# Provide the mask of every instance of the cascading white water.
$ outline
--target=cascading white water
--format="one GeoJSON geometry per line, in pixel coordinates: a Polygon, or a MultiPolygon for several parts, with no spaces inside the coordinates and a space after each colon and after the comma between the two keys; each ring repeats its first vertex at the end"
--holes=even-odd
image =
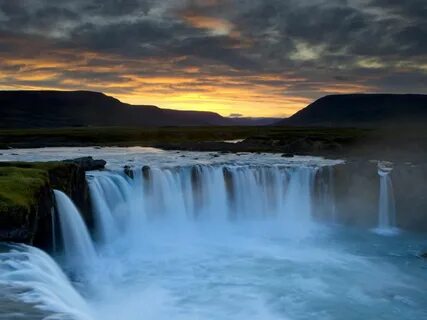
{"type": "Polygon", "coordinates": [[[317,167],[294,167],[234,165],[198,165],[168,168],[139,168],[132,171],[133,179],[122,172],[92,172],[87,175],[96,219],[97,233],[104,243],[112,241],[120,233],[132,229],[139,233],[141,225],[148,220],[155,220],[166,218],[170,222],[177,223],[194,220],[220,221],[258,219],[273,217],[282,221],[284,228],[295,236],[307,235],[312,223],[312,195],[317,167]]]}
{"type": "MultiPolygon", "coordinates": [[[[52,258],[42,251],[33,247],[22,245],[9,245],[9,251],[0,253],[0,296],[16,302],[20,308],[27,311],[26,319],[31,319],[31,314],[38,314],[37,310],[30,310],[33,308],[43,311],[43,316],[37,317],[37,319],[46,319],[67,320],[71,319],[78,320],[93,320],[90,309],[79,293],[75,290],[66,276],[52,258]],[[19,305],[19,301],[28,305],[19,305]]],[[[15,319],[14,315],[9,314],[10,319],[15,319]]],[[[8,305],[3,303],[3,308],[8,305]]]]}
{"type": "Polygon", "coordinates": [[[334,166],[328,166],[326,167],[319,168],[319,174],[316,178],[316,198],[317,202],[315,204],[316,210],[319,215],[320,220],[333,224],[337,224],[338,220],[336,208],[336,201],[334,183],[335,185],[334,176],[334,166]]]}
{"type": "Polygon", "coordinates": [[[380,163],[378,166],[378,174],[380,178],[379,202],[378,207],[378,226],[375,230],[376,232],[381,234],[390,235],[394,234],[398,232],[396,225],[396,213],[394,195],[393,189],[392,182],[390,175],[392,168],[384,165],[380,163]]]}
{"type": "MultiPolygon", "coordinates": [[[[0,319],[17,320],[104,320],[177,319],[225,320],[342,319],[375,318],[380,313],[385,320],[424,319],[427,310],[425,262],[413,256],[425,248],[425,237],[403,233],[395,238],[378,237],[363,230],[334,225],[313,224],[315,219],[332,221],[334,192],[330,187],[333,172],[326,167],[337,162],[311,158],[297,157],[288,159],[275,155],[242,154],[213,156],[209,153],[194,153],[126,148],[92,148],[88,150],[78,148],[71,151],[74,155],[97,154],[108,161],[109,170],[87,173],[95,221],[96,259],[93,268],[82,259],[70,267],[58,255],[58,260],[70,276],[71,284],[49,257],[37,251],[30,254],[31,248],[15,248],[11,250],[0,245],[0,263],[0,319]],[[119,169],[125,165],[135,166],[130,178],[119,169]]],[[[92,243],[83,222],[71,222],[78,230],[75,236],[92,243]]],[[[68,204],[57,216],[58,232],[62,216],[80,217],[68,204]]],[[[85,251],[90,244],[76,247],[77,252],[85,251]]],[[[61,156],[72,158],[61,149],[61,156]]],[[[47,151],[38,149],[37,156],[47,151]]]]}
{"type": "Polygon", "coordinates": [[[77,265],[84,266],[93,265],[96,260],[97,255],[89,232],[82,218],[80,213],[72,201],[67,195],[60,191],[54,189],[54,192],[59,220],[60,229],[64,251],[64,257],[68,266],[73,266],[77,265]]]}
{"type": "Polygon", "coordinates": [[[100,242],[105,244],[115,239],[122,233],[132,226],[134,227],[141,226],[139,222],[143,217],[141,198],[143,197],[142,189],[143,187],[141,178],[142,174],[135,171],[134,180],[122,173],[108,172],[92,172],[88,179],[90,192],[96,227],[96,235],[100,242]]]}
{"type": "Polygon", "coordinates": [[[57,249],[57,243],[56,235],[57,237],[56,228],[55,210],[55,209],[53,206],[51,209],[51,216],[52,234],[52,252],[54,252],[55,253],[57,249]]]}

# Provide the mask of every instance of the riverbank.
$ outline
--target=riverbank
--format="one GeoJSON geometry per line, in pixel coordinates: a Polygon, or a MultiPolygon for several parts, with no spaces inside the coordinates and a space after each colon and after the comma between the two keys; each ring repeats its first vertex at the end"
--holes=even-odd
{"type": "Polygon", "coordinates": [[[258,152],[281,153],[285,156],[302,155],[320,156],[338,159],[375,159],[399,162],[411,162],[422,163],[427,161],[427,129],[423,128],[407,128],[409,127],[381,129],[353,128],[315,128],[281,127],[184,127],[130,128],[121,128],[117,127],[107,128],[86,127],[81,128],[5,130],[0,130],[0,149],[54,147],[114,146],[127,147],[133,146],[154,147],[170,150],[228,152],[236,153],[241,152],[258,152]]]}

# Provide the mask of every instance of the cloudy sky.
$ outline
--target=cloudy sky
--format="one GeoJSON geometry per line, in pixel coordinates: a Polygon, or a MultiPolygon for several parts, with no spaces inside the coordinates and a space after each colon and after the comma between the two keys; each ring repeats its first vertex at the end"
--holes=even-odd
{"type": "Polygon", "coordinates": [[[240,114],[251,116],[288,116],[315,99],[330,93],[374,92],[427,93],[427,0],[0,0],[0,89],[80,89],[101,91],[133,104],[153,104],[163,107],[180,109],[211,110],[225,115],[240,114]]]}

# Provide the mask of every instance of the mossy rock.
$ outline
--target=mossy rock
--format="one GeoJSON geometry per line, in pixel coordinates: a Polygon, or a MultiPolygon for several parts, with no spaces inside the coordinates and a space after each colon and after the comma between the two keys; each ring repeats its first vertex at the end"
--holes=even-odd
{"type": "Polygon", "coordinates": [[[38,191],[49,182],[48,171],[36,167],[32,168],[6,166],[0,167],[0,212],[2,212],[6,209],[12,207],[20,207],[28,209],[32,206],[36,204],[38,199],[35,197],[38,191]]]}
{"type": "Polygon", "coordinates": [[[36,236],[37,230],[40,229],[40,222],[45,216],[49,214],[49,209],[52,205],[49,184],[49,176],[47,171],[36,167],[27,166],[23,167],[15,167],[2,163],[0,167],[0,240],[7,241],[22,242],[32,244],[36,236]]]}
{"type": "MultiPolygon", "coordinates": [[[[71,163],[67,163],[59,161],[54,161],[50,162],[0,162],[0,177],[2,171],[7,172],[9,171],[16,172],[20,175],[21,181],[24,185],[28,187],[34,186],[36,188],[41,186],[39,185],[34,185],[32,178],[40,178],[44,180],[44,183],[49,183],[53,189],[59,189],[67,193],[68,192],[67,188],[70,183],[69,174],[74,171],[78,171],[78,165],[71,163]],[[22,181],[22,179],[30,179],[27,181],[22,181]]],[[[19,195],[26,188],[20,189],[15,189],[12,181],[5,180],[5,184],[16,191],[19,195]]]]}
{"type": "Polygon", "coordinates": [[[43,246],[50,241],[51,233],[51,216],[53,201],[52,189],[58,189],[65,192],[80,204],[88,202],[84,171],[77,164],[58,162],[0,162],[0,241],[6,241],[21,242],[43,246]]]}

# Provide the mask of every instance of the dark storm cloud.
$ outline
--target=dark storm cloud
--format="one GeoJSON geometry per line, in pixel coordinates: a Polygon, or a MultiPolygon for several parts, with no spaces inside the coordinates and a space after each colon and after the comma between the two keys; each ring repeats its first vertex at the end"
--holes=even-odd
{"type": "Polygon", "coordinates": [[[425,18],[427,13],[427,3],[423,0],[411,0],[407,1],[395,0],[371,0],[369,5],[377,7],[392,13],[400,15],[405,18],[405,17],[409,17],[414,20],[414,19],[418,19],[421,23],[421,21],[425,22],[425,18]]]}
{"type": "Polygon", "coordinates": [[[94,13],[107,16],[115,16],[119,15],[141,13],[146,14],[149,10],[153,1],[127,0],[95,0],[89,1],[83,5],[83,10],[87,10],[93,14],[94,13]]]}
{"type": "Polygon", "coordinates": [[[165,26],[157,22],[149,21],[145,21],[131,22],[128,21],[124,22],[117,22],[105,25],[99,25],[92,23],[87,23],[76,28],[70,33],[69,38],[65,43],[70,45],[70,47],[78,47],[82,49],[91,50],[102,52],[109,52],[113,51],[127,56],[142,55],[149,50],[146,48],[159,48],[164,45],[168,45],[168,43],[172,38],[172,30],[169,26],[165,26]]]}
{"type": "MultiPolygon", "coordinates": [[[[22,81],[20,72],[43,71],[56,74],[43,80],[41,73],[39,83],[43,86],[52,85],[52,78],[59,83],[69,83],[92,80],[122,84],[127,78],[156,76],[189,77],[189,72],[194,80],[193,91],[205,90],[206,86],[214,86],[216,79],[209,82],[208,78],[221,79],[230,86],[241,84],[252,85],[265,91],[308,98],[314,98],[328,92],[369,91],[417,92],[425,90],[427,83],[427,1],[423,0],[244,0],[94,0],[57,1],[38,0],[0,0],[0,71],[8,75],[0,79],[0,84],[13,80],[13,72],[17,73],[16,82],[22,81]]],[[[38,81],[30,79],[34,85],[38,81]]]]}

